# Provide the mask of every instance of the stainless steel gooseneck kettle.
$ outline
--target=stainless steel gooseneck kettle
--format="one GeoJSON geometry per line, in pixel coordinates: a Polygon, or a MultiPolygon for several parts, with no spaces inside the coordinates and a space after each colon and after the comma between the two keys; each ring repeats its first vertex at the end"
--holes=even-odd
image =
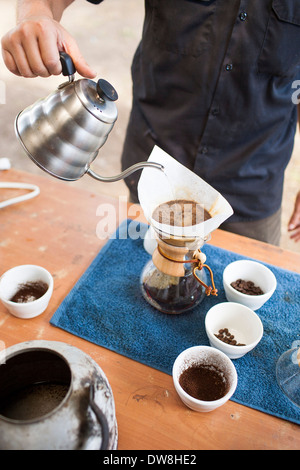
{"type": "Polygon", "coordinates": [[[69,81],[60,85],[57,89],[44,99],[39,100],[19,113],[15,121],[15,128],[16,134],[23,148],[29,157],[41,168],[55,177],[69,181],[74,181],[86,174],[100,181],[107,182],[113,182],[124,178],[135,171],[149,166],[163,170],[162,166],[157,163],[145,162],[137,163],[116,176],[102,177],[90,169],[90,165],[96,158],[99,150],[105,142],[117,118],[117,109],[115,102],[118,97],[116,90],[106,81],[101,79],[96,83],[89,79],[74,80],[75,69],[72,59],[68,54],[61,52],[62,74],[69,77],[69,81]]]}

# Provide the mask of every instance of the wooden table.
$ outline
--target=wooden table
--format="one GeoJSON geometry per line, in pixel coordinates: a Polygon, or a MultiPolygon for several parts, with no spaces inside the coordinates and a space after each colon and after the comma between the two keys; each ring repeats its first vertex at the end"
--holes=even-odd
{"type": "MultiPolygon", "coordinates": [[[[87,268],[106,241],[99,238],[99,224],[103,218],[103,203],[115,208],[118,222],[128,216],[137,218],[136,206],[128,211],[126,201],[122,202],[82,190],[62,181],[13,170],[0,172],[0,181],[22,182],[38,184],[41,191],[38,197],[0,210],[0,274],[14,266],[22,264],[38,264],[49,270],[54,278],[54,292],[47,310],[41,316],[28,320],[21,320],[10,315],[1,303],[0,310],[0,344],[7,346],[30,340],[39,339],[60,341],[72,344],[91,356],[103,369],[111,385],[114,395],[119,433],[118,450],[186,450],[209,449],[299,449],[300,435],[299,426],[230,401],[221,408],[206,414],[191,411],[183,405],[176,393],[170,376],[74,336],[49,324],[50,319],[64,298],[87,268]]],[[[249,239],[217,230],[212,237],[212,244],[276,265],[299,272],[300,266],[300,255],[249,239]]],[[[16,195],[16,191],[1,189],[0,200],[16,195]]],[[[110,232],[115,231],[111,225],[110,232]]]]}

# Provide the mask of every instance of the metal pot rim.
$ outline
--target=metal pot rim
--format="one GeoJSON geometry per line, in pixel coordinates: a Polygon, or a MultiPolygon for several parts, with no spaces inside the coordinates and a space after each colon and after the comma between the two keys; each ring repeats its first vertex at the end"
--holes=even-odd
{"type": "MultiPolygon", "coordinates": [[[[35,418],[26,420],[19,420],[5,417],[4,415],[0,414],[0,419],[7,422],[12,424],[25,425],[36,423],[51,417],[51,416],[59,411],[66,403],[70,398],[73,391],[73,374],[72,370],[65,357],[54,349],[49,347],[37,346],[29,346],[29,342],[24,343],[20,343],[14,346],[23,345],[24,349],[17,350],[13,351],[6,356],[6,361],[18,355],[25,354],[28,352],[37,351],[46,351],[55,355],[61,358],[66,364],[70,371],[70,384],[67,393],[59,404],[49,412],[35,418]],[[28,347],[25,346],[28,345],[28,347]]],[[[13,345],[11,348],[7,348],[9,349],[13,348],[13,345]]]]}

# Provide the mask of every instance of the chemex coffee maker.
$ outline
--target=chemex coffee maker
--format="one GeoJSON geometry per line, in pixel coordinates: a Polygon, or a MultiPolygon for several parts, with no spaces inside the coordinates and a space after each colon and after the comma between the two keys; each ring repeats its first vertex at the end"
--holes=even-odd
{"type": "Polygon", "coordinates": [[[149,158],[150,162],[156,162],[164,166],[164,172],[157,172],[151,168],[143,169],[138,185],[138,197],[145,216],[150,225],[149,229],[144,240],[144,247],[152,256],[141,273],[140,283],[143,296],[153,307],[162,312],[172,314],[177,314],[185,312],[196,306],[208,295],[217,295],[217,289],[214,283],[213,273],[206,261],[206,256],[201,250],[205,242],[209,240],[212,232],[233,213],[231,206],[217,191],[196,175],[159,148],[155,146],[149,158]]]}
{"type": "Polygon", "coordinates": [[[68,181],[74,181],[87,174],[97,180],[104,182],[113,182],[124,178],[134,172],[148,166],[158,169],[163,170],[160,164],[149,162],[142,162],[132,166],[116,176],[104,177],[97,174],[90,168],[90,164],[94,161],[112,129],[118,114],[115,102],[118,98],[118,94],[112,85],[101,78],[97,82],[87,79],[74,80],[75,69],[72,59],[68,54],[61,52],[62,74],[69,77],[68,81],[60,85],[57,89],[44,99],[39,100],[19,113],[15,121],[15,132],[25,152],[39,167],[57,178],[68,181]]]}

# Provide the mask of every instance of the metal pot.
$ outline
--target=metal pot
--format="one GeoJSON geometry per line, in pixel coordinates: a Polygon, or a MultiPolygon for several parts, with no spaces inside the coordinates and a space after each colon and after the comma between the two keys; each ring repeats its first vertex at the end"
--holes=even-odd
{"type": "Polygon", "coordinates": [[[31,341],[15,345],[1,352],[0,363],[0,450],[59,450],[116,449],[118,437],[114,400],[111,388],[103,371],[91,358],[80,350],[65,343],[48,341],[31,341]]]}
{"type": "Polygon", "coordinates": [[[72,59],[68,54],[61,52],[62,74],[69,77],[69,81],[62,84],[45,99],[41,99],[21,112],[15,119],[15,132],[26,154],[41,168],[57,178],[69,181],[77,180],[86,173],[99,181],[112,182],[122,179],[134,172],[147,166],[163,170],[162,164],[148,162],[142,162],[132,166],[118,175],[110,177],[102,177],[90,169],[90,165],[96,158],[99,150],[103,145],[112,129],[118,114],[115,102],[118,98],[118,94],[111,84],[101,78],[97,83],[88,79],[74,80],[75,69],[72,59]]]}

